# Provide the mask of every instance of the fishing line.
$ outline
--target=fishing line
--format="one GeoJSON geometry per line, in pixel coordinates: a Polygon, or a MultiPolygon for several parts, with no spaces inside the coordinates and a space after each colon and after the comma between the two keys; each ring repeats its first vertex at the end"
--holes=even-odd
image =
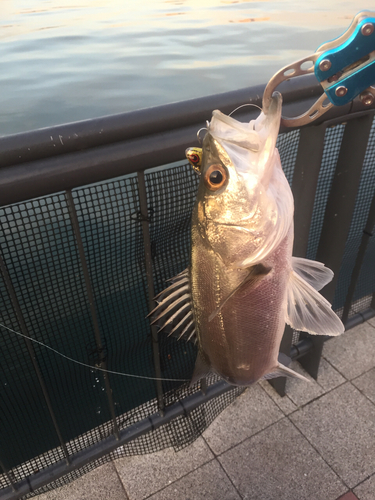
{"type": "MultiPolygon", "coordinates": [[[[200,129],[199,129],[197,133],[198,142],[201,144],[203,139],[201,138],[200,133],[203,129],[204,130],[208,131],[208,128],[204,127],[200,129]]],[[[207,125],[208,127],[208,123],[207,121],[207,125]]]]}
{"type": "MultiPolygon", "coordinates": [[[[255,104],[250,103],[246,103],[246,104],[241,105],[234,109],[228,116],[230,116],[238,110],[243,107],[248,106],[253,106],[257,108],[262,112],[263,111],[261,107],[255,104]]],[[[202,139],[200,135],[201,131],[206,130],[204,131],[208,131],[209,123],[207,120],[207,127],[204,127],[198,130],[197,135],[198,140],[200,144],[202,143],[202,139]]]]}
{"type": "Polygon", "coordinates": [[[253,106],[257,108],[262,112],[263,111],[261,107],[257,105],[251,103],[248,103],[241,105],[234,109],[228,116],[230,116],[239,109],[246,106],[253,106]]]}
{"type": "Polygon", "coordinates": [[[104,369],[81,362],[63,354],[49,346],[37,340],[27,336],[8,327],[0,323],[0,326],[13,333],[38,344],[66,359],[70,361],[79,365],[93,369],[112,374],[141,379],[160,381],[183,382],[188,382],[190,379],[181,379],[161,378],[144,376],[125,373],[104,369]]]}

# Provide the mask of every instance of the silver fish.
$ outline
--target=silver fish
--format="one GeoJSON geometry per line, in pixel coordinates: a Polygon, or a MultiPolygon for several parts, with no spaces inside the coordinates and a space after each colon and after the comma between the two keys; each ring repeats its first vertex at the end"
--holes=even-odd
{"type": "Polygon", "coordinates": [[[294,204],[291,190],[282,169],[278,152],[275,147],[281,116],[282,97],[276,92],[268,111],[249,123],[242,123],[215,110],[204,140],[200,183],[192,217],[191,234],[191,256],[189,268],[171,280],[172,284],[156,298],[158,305],[152,313],[154,322],[177,337],[196,342],[198,346],[198,356],[192,382],[193,383],[212,371],[233,385],[248,386],[263,378],[286,376],[305,378],[278,362],[279,349],[286,322],[297,330],[307,331],[312,334],[339,335],[345,328],[327,300],[317,292],[333,278],[333,272],[320,263],[292,257],[294,204]]]}

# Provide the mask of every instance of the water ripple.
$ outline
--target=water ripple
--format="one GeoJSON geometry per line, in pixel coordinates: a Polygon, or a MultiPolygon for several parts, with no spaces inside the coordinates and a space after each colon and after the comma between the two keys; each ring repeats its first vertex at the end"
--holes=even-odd
{"type": "MultiPolygon", "coordinates": [[[[30,7],[25,0],[3,1],[0,25],[0,37],[2,45],[2,69],[0,76],[0,135],[103,115],[132,110],[234,89],[266,82],[280,67],[312,52],[322,43],[339,35],[346,29],[358,9],[356,0],[328,2],[317,0],[313,3],[295,2],[290,0],[270,1],[220,0],[144,0],[140,2],[125,2],[121,0],[82,0],[75,6],[70,0],[40,0],[37,7],[30,7]]],[[[372,9],[370,0],[362,0],[361,9],[372,9]]]]}

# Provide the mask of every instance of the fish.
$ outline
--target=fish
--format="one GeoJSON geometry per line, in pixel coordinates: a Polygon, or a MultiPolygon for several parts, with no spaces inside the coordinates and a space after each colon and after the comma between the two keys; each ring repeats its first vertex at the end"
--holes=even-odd
{"type": "Polygon", "coordinates": [[[214,110],[202,146],[198,192],[192,214],[190,262],[188,268],[170,280],[171,284],[156,297],[157,306],[150,314],[153,323],[169,334],[195,343],[199,349],[191,384],[214,372],[230,384],[237,386],[249,386],[260,380],[283,376],[307,379],[288,367],[285,359],[278,354],[286,322],[294,329],[316,335],[339,336],[344,330],[344,326],[327,301],[319,292],[333,277],[333,272],[322,263],[292,256],[294,233],[293,221],[294,203],[292,192],[283,171],[276,143],[281,119],[282,95],[274,92],[269,108],[247,124],[214,110]]]}

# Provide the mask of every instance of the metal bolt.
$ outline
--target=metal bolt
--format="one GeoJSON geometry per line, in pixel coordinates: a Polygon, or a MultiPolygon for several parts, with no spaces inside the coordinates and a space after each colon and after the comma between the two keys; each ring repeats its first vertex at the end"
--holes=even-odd
{"type": "Polygon", "coordinates": [[[326,71],[330,69],[332,64],[330,60],[327,59],[323,59],[319,64],[319,69],[322,71],[326,71]]]}
{"type": "Polygon", "coordinates": [[[365,92],[364,91],[361,95],[360,93],[360,99],[363,104],[368,106],[373,104],[373,103],[375,99],[374,95],[370,92],[369,91],[365,92]]]}
{"type": "Polygon", "coordinates": [[[336,75],[333,75],[327,79],[328,84],[329,83],[332,83],[338,81],[340,77],[340,75],[338,74],[334,74],[336,75]]]}
{"type": "Polygon", "coordinates": [[[363,36],[367,36],[371,35],[374,31],[374,25],[371,23],[367,23],[363,25],[361,29],[361,32],[363,36]]]}
{"type": "Polygon", "coordinates": [[[348,90],[345,86],[341,86],[337,87],[335,92],[336,96],[341,97],[345,96],[348,90]]]}

